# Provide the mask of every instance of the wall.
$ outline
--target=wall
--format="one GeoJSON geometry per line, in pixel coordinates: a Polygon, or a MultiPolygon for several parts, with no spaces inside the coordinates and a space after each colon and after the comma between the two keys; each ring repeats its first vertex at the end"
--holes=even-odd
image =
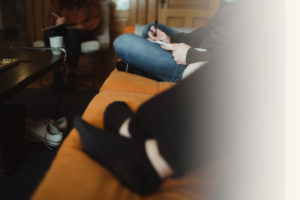
{"type": "Polygon", "coordinates": [[[130,0],[112,0],[112,4],[113,2],[116,6],[116,10],[129,10],[130,8],[130,0]]]}
{"type": "Polygon", "coordinates": [[[112,0],[111,19],[111,33],[112,39],[113,39],[122,33],[123,29],[128,25],[129,16],[130,12],[130,0],[112,0]]]}
{"type": "Polygon", "coordinates": [[[2,0],[0,1],[1,3],[2,21],[3,27],[5,28],[9,28],[14,27],[16,23],[15,10],[15,4],[14,0],[6,1],[2,0]]]}
{"type": "Polygon", "coordinates": [[[3,24],[2,19],[3,21],[2,14],[2,4],[0,1],[0,30],[3,29],[3,24]]]}
{"type": "MultiPolygon", "coordinates": [[[[156,18],[161,19],[162,17],[165,18],[167,17],[175,19],[183,19],[184,22],[180,24],[180,26],[189,27],[196,27],[203,26],[209,18],[214,15],[218,7],[219,0],[165,0],[165,5],[163,10],[161,7],[161,0],[131,0],[130,9],[130,16],[128,24],[130,25],[139,24],[146,24],[155,21],[156,18]],[[192,23],[187,21],[196,21],[192,23]],[[190,18],[189,20],[186,18],[190,18]]],[[[166,20],[161,20],[162,23],[167,24],[166,20]]],[[[177,27],[178,23],[175,23],[177,27]]],[[[172,26],[174,24],[168,24],[172,26]]]]}
{"type": "Polygon", "coordinates": [[[130,10],[130,14],[129,25],[140,24],[146,24],[155,20],[157,11],[156,6],[157,1],[155,0],[131,0],[131,6],[130,4],[131,9],[130,10]]]}
{"type": "Polygon", "coordinates": [[[9,40],[17,37],[18,34],[17,29],[17,22],[15,12],[16,14],[15,5],[15,0],[6,1],[2,0],[0,0],[1,10],[0,8],[1,20],[1,33],[0,35],[1,39],[9,40]]]}
{"type": "Polygon", "coordinates": [[[30,46],[34,40],[40,40],[43,38],[43,34],[42,30],[44,27],[44,21],[50,7],[51,0],[42,0],[44,1],[38,0],[25,0],[25,7],[26,21],[27,37],[27,41],[30,46]]]}

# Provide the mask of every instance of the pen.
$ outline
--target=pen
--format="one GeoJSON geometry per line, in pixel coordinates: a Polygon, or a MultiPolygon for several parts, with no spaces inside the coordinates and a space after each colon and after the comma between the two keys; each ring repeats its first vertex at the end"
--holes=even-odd
{"type": "Polygon", "coordinates": [[[59,18],[60,18],[60,16],[53,12],[51,13],[54,17],[59,18]]]}
{"type": "Polygon", "coordinates": [[[154,32],[154,36],[157,36],[157,32],[158,20],[156,18],[154,26],[156,31],[154,32]]]}

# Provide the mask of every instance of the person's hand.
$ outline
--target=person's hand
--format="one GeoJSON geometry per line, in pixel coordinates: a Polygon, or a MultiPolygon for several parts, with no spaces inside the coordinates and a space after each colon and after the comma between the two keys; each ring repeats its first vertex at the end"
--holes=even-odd
{"type": "Polygon", "coordinates": [[[166,43],[170,43],[170,37],[165,33],[159,29],[157,29],[157,34],[158,35],[154,36],[154,32],[156,32],[156,30],[154,26],[151,26],[151,31],[148,32],[148,40],[153,41],[157,41],[155,40],[161,41],[166,43]]]}
{"type": "Polygon", "coordinates": [[[60,25],[65,24],[66,20],[64,17],[60,17],[56,19],[56,25],[60,25]]]}
{"type": "Polygon", "coordinates": [[[172,51],[172,54],[176,63],[180,65],[186,65],[186,58],[188,50],[191,48],[190,46],[184,43],[172,43],[167,46],[165,45],[161,45],[161,48],[170,51],[172,51]]]}

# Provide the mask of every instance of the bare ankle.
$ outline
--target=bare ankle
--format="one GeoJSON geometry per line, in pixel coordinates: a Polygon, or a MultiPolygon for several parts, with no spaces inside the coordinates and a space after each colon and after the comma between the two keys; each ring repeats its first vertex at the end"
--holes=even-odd
{"type": "Polygon", "coordinates": [[[120,127],[119,131],[120,135],[128,138],[131,138],[130,131],[129,133],[129,128],[130,118],[127,118],[120,127]]]}
{"type": "Polygon", "coordinates": [[[164,179],[168,177],[173,174],[173,170],[172,169],[163,157],[160,155],[157,142],[155,139],[150,139],[145,141],[145,148],[146,154],[148,157],[153,167],[160,177],[162,179],[164,179]]]}

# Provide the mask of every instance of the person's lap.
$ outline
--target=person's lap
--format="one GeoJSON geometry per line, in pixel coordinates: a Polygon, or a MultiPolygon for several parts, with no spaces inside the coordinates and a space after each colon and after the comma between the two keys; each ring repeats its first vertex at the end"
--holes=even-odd
{"type": "MultiPolygon", "coordinates": [[[[124,34],[118,37],[114,42],[114,47],[115,51],[119,58],[121,58],[123,62],[134,66],[150,74],[155,77],[160,79],[164,81],[176,82],[180,81],[183,72],[186,66],[178,65],[174,60],[171,52],[164,50],[157,44],[151,42],[146,39],[147,35],[146,34],[150,28],[151,24],[149,24],[145,29],[142,37],[137,35],[131,34],[124,34]]],[[[177,33],[177,31],[175,31],[166,26],[159,24],[158,28],[160,28],[168,33],[168,34],[173,35],[177,33]]]]}
{"type": "Polygon", "coordinates": [[[177,64],[174,60],[171,52],[164,50],[157,44],[153,43],[142,37],[132,34],[124,34],[117,38],[114,42],[114,46],[116,54],[125,62],[138,68],[162,80],[176,82],[180,80],[185,67],[177,64]]]}

